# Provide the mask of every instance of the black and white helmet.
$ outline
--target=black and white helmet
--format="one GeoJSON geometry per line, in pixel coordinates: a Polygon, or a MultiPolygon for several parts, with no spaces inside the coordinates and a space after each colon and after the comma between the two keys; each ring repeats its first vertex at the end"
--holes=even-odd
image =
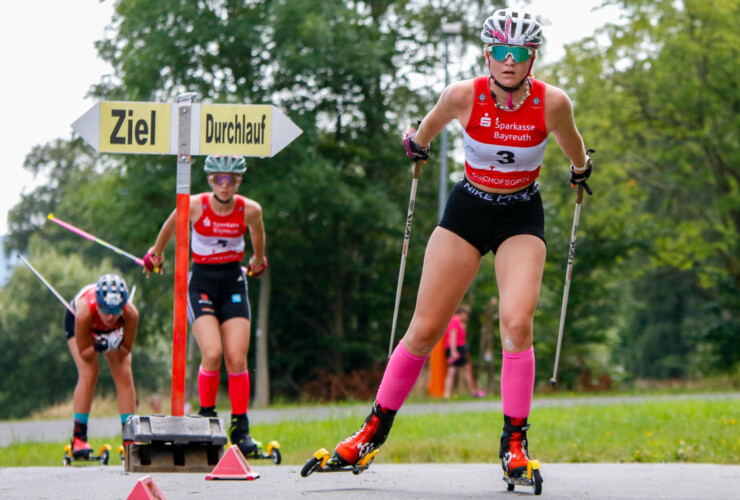
{"type": "Polygon", "coordinates": [[[496,10],[484,23],[483,29],[481,33],[481,40],[486,44],[495,44],[521,46],[531,48],[536,50],[544,41],[541,25],[537,21],[534,15],[521,11],[516,11],[509,8],[496,10]]]}

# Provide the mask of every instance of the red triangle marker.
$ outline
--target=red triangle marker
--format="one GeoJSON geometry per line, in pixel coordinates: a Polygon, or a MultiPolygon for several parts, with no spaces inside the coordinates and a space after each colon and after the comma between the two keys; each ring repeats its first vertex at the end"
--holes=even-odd
{"type": "Polygon", "coordinates": [[[153,480],[149,474],[138,481],[133,489],[126,499],[128,500],[166,500],[165,496],[153,480]]]}
{"type": "Polygon", "coordinates": [[[206,476],[206,480],[222,479],[227,480],[253,480],[260,477],[259,473],[255,472],[249,465],[247,461],[239,449],[237,445],[231,445],[213,470],[212,473],[206,476]]]}

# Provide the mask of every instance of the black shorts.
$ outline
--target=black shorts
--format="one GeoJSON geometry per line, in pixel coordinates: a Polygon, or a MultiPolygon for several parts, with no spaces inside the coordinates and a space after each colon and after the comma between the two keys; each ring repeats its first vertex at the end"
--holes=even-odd
{"type": "MultiPolygon", "coordinates": [[[[457,345],[457,351],[459,356],[454,362],[450,364],[450,366],[461,367],[465,366],[468,362],[467,356],[468,352],[468,345],[461,345],[463,346],[457,345]]],[[[450,356],[450,349],[446,347],[445,351],[447,360],[450,356]]]]}
{"type": "Polygon", "coordinates": [[[75,333],[75,317],[68,309],[65,313],[64,321],[65,335],[67,340],[73,338],[75,333]]]}
{"type": "Polygon", "coordinates": [[[469,183],[464,177],[453,188],[448,198],[439,226],[451,231],[464,239],[476,248],[482,256],[491,251],[495,254],[500,245],[507,239],[515,235],[526,234],[537,236],[545,242],[545,225],[543,205],[537,182],[522,190],[509,194],[499,195],[482,191],[469,183]]]}
{"type": "Polygon", "coordinates": [[[241,317],[251,320],[251,313],[248,298],[247,280],[243,273],[239,261],[222,264],[193,264],[188,277],[188,321],[190,325],[199,317],[205,315],[214,315],[221,324],[232,318],[241,317]]]}

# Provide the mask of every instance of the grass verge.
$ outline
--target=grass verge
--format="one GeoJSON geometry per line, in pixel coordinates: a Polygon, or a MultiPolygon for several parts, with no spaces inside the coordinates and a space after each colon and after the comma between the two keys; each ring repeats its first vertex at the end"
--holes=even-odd
{"type": "MultiPolygon", "coordinates": [[[[604,462],[670,462],[740,464],[740,400],[680,400],[621,405],[576,405],[572,407],[544,408],[532,410],[529,435],[531,457],[544,462],[604,462]]],[[[498,444],[502,423],[502,413],[447,413],[420,415],[404,415],[402,411],[394,426],[391,437],[376,458],[376,463],[498,463],[498,444]]],[[[280,442],[284,464],[303,464],[320,446],[332,451],[336,444],[359,427],[362,421],[354,417],[313,422],[284,422],[272,424],[252,423],[252,435],[265,444],[273,439],[280,442]]],[[[21,443],[0,449],[0,467],[61,466],[65,442],[51,443],[21,443]]],[[[110,465],[119,465],[120,461],[115,451],[120,441],[119,435],[104,439],[92,439],[91,443],[96,451],[106,442],[113,448],[110,465]]]]}

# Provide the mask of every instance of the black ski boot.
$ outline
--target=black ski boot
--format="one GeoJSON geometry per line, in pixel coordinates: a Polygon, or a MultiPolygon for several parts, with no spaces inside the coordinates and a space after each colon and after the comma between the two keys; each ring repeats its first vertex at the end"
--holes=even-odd
{"type": "Polygon", "coordinates": [[[232,415],[231,420],[231,425],[229,431],[230,440],[232,445],[236,444],[243,455],[247,457],[257,452],[258,446],[249,434],[249,422],[246,413],[244,414],[232,415]]]}
{"type": "Polygon", "coordinates": [[[522,474],[526,475],[527,465],[529,461],[528,450],[528,444],[526,432],[530,428],[526,418],[512,418],[504,415],[505,422],[501,438],[500,451],[499,455],[502,461],[502,467],[505,474],[509,477],[517,478],[522,476],[522,474]]]}
{"type": "Polygon", "coordinates": [[[73,438],[71,444],[72,454],[75,459],[89,459],[93,451],[92,446],[88,443],[87,432],[87,424],[83,424],[79,422],[75,421],[74,424],[73,438]]]}
{"type": "Polygon", "coordinates": [[[201,406],[199,411],[198,414],[199,415],[203,417],[216,417],[218,416],[214,406],[210,407],[205,407],[201,406]]]}

